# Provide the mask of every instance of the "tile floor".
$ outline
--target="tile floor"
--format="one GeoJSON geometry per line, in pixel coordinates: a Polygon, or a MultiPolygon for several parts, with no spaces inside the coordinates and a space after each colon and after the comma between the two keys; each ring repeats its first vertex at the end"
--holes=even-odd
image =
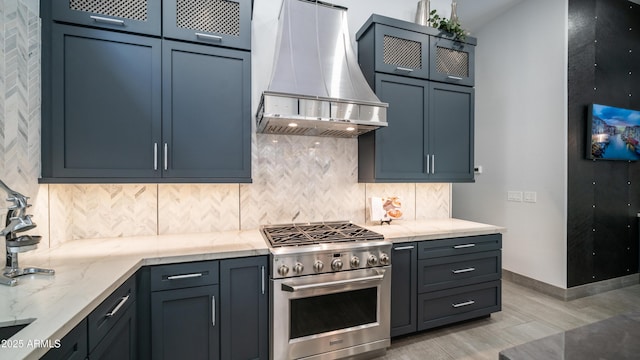
{"type": "Polygon", "coordinates": [[[482,360],[486,359],[497,360],[499,352],[507,348],[611,317],[625,312],[640,311],[640,284],[566,302],[513,283],[503,280],[502,311],[488,317],[394,339],[386,355],[375,360],[482,360]]]}

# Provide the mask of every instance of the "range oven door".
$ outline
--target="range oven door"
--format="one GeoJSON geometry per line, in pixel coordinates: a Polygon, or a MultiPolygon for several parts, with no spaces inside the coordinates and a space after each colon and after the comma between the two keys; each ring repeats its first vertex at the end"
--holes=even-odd
{"type": "Polygon", "coordinates": [[[365,269],[284,279],[271,280],[271,359],[334,359],[387,348],[390,344],[390,302],[391,266],[365,269]]]}

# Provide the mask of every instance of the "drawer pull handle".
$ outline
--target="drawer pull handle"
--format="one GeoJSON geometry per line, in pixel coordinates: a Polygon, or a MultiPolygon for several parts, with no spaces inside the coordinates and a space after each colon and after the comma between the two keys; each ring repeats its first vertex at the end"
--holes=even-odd
{"type": "Polygon", "coordinates": [[[90,16],[90,18],[94,20],[96,22],[106,23],[108,24],[119,25],[124,26],[125,25],[123,20],[109,18],[97,16],[90,16]]]}
{"type": "Polygon", "coordinates": [[[466,248],[475,247],[475,244],[473,243],[471,244],[466,244],[453,246],[454,249],[459,249],[466,248]]]}
{"type": "Polygon", "coordinates": [[[111,318],[112,317],[116,315],[116,314],[121,308],[128,300],[130,295],[128,295],[121,298],[119,303],[114,307],[112,311],[106,314],[105,317],[111,318]]]}
{"type": "Polygon", "coordinates": [[[409,250],[414,249],[414,246],[401,246],[403,247],[399,247],[392,249],[395,251],[409,250]]]}
{"type": "Polygon", "coordinates": [[[213,35],[201,33],[195,33],[195,36],[200,39],[215,41],[222,41],[222,37],[220,36],[213,35]]]}
{"type": "Polygon", "coordinates": [[[461,303],[453,304],[452,305],[453,308],[458,308],[467,306],[475,304],[475,301],[471,300],[461,303]]]}
{"type": "Polygon", "coordinates": [[[400,71],[409,73],[414,71],[414,69],[401,67],[396,67],[396,71],[400,71]]]}
{"type": "Polygon", "coordinates": [[[455,76],[449,75],[448,75],[447,78],[453,80],[461,80],[464,78],[455,76]]]}
{"type": "Polygon", "coordinates": [[[475,268],[471,267],[468,268],[455,270],[452,270],[452,273],[455,274],[459,274],[463,273],[472,272],[476,270],[475,268]]]}
{"type": "Polygon", "coordinates": [[[169,276],[168,275],[167,280],[176,280],[185,279],[202,277],[204,275],[201,273],[195,273],[191,274],[177,275],[169,276]]]}

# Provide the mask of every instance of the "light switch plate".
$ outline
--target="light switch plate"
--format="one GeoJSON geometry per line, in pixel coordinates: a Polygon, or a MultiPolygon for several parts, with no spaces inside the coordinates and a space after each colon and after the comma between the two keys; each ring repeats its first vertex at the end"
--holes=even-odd
{"type": "Polygon", "coordinates": [[[508,201],[521,202],[523,201],[523,195],[522,191],[508,191],[507,198],[508,201]]]}
{"type": "Polygon", "coordinates": [[[524,200],[525,202],[536,203],[537,201],[537,192],[533,191],[525,191],[524,194],[524,200]]]}

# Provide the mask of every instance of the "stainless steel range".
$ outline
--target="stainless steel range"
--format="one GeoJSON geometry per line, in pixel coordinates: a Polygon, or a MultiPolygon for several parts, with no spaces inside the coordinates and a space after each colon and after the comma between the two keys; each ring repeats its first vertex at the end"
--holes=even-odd
{"type": "Polygon", "coordinates": [[[271,360],[296,359],[327,359],[362,358],[383,353],[390,344],[390,327],[391,243],[385,241],[382,235],[349,222],[316,223],[262,226],[261,231],[271,246],[270,316],[271,324],[271,360]]]}

